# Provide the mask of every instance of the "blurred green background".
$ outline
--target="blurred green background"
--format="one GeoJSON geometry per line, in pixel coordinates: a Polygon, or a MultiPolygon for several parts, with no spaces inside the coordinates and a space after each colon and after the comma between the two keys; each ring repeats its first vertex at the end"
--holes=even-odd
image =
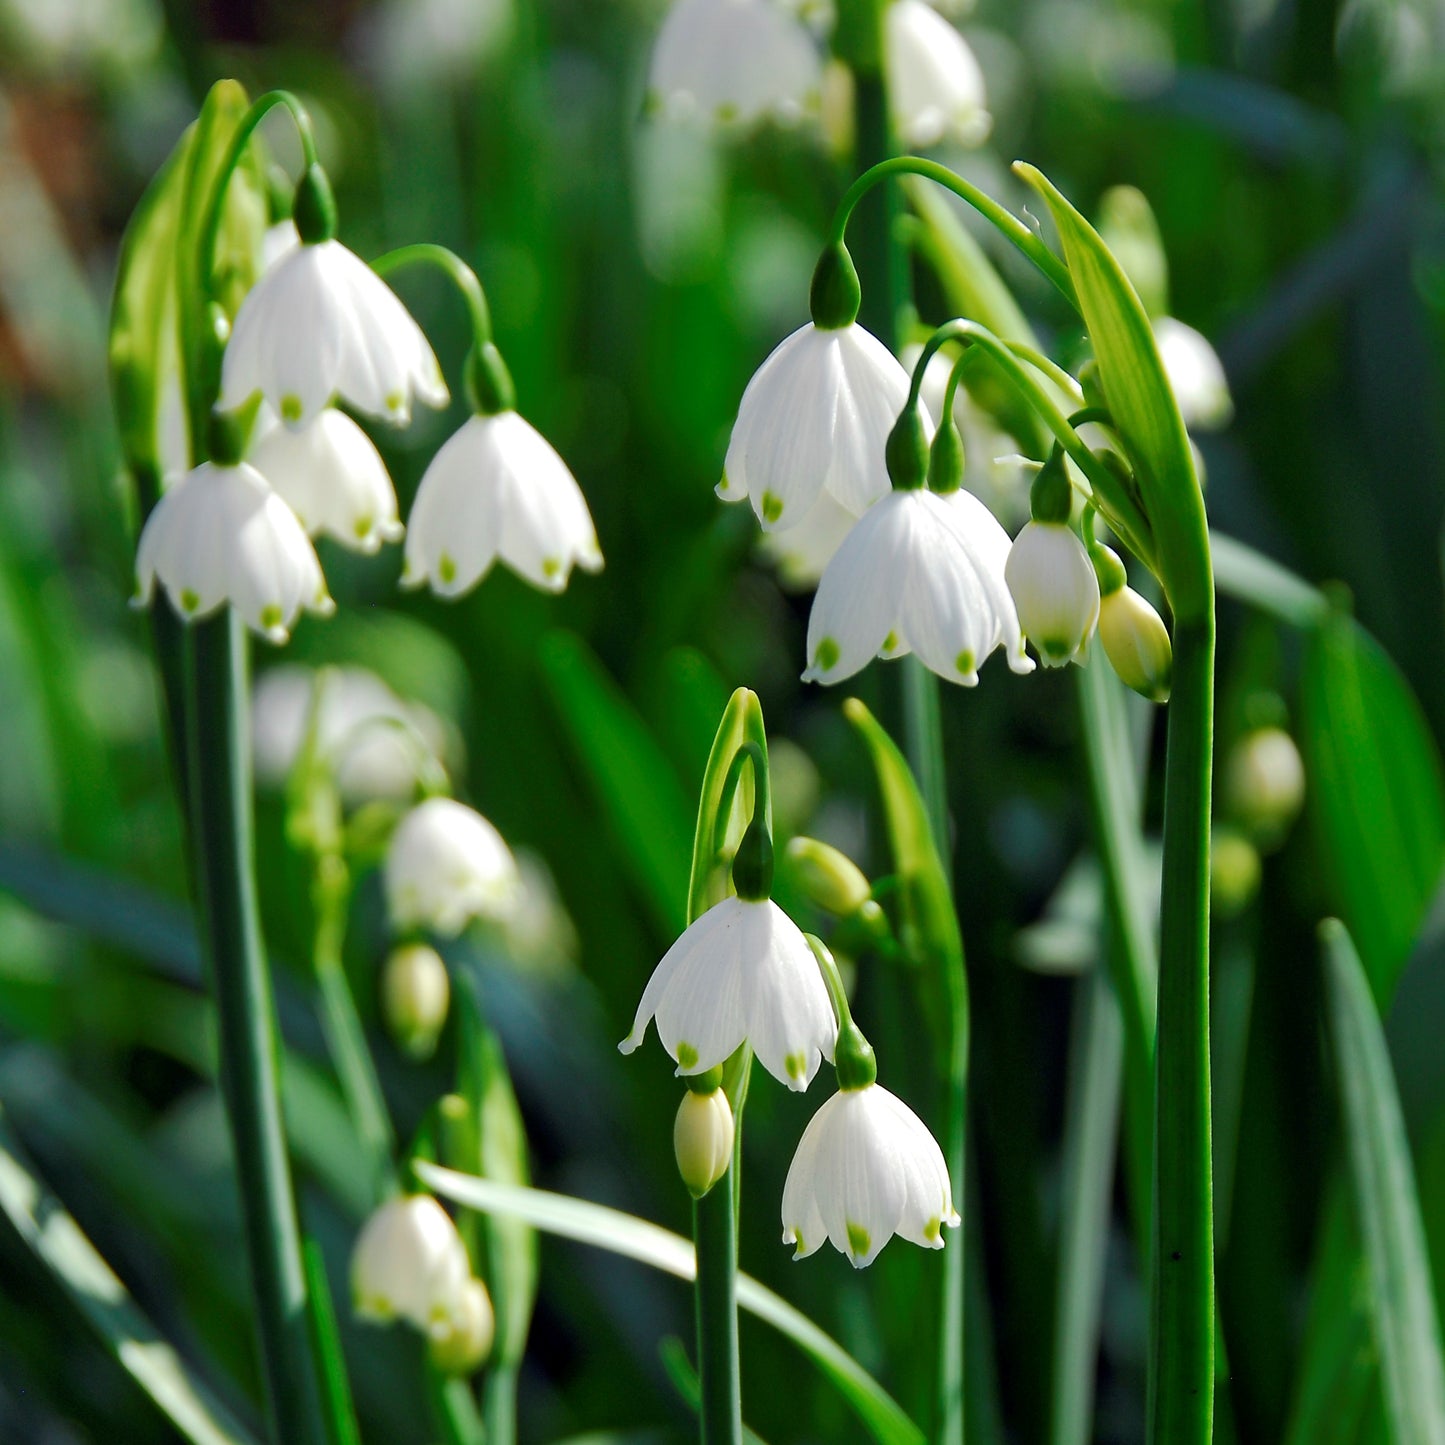
{"type": "MultiPolygon", "coordinates": [[[[0,1104],[41,1171],[152,1317],[245,1417],[254,1372],[225,1139],[145,618],[130,611],[133,507],[119,469],[104,368],[105,317],[119,236],[136,199],[217,76],[297,90],[311,107],[342,210],[341,239],[365,257],[416,239],[451,245],[482,275],[524,412],[567,458],[590,500],[608,567],[551,600],[499,571],[457,606],[398,592],[399,550],[366,560],[320,545],[339,613],[255,662],[357,663],[433,710],[451,731],[459,791],[549,869],[563,910],[533,947],[461,947],[505,1045],[532,1143],[535,1180],[689,1231],[669,1141],[678,1094],[661,1049],[616,1056],[646,975],[680,926],[697,786],[722,703],[737,684],[757,689],[776,739],[785,831],[809,829],[883,872],[873,781],[834,694],[798,683],[807,606],[756,559],[753,517],[712,497],[741,388],[773,343],[806,317],[807,282],[824,225],[853,168],[809,133],[765,130],[728,144],[639,119],[660,0],[423,0],[295,5],[144,0],[0,0],[0,1104]]],[[[1017,208],[1025,203],[1006,162],[1027,156],[1088,211],[1111,184],[1136,184],[1155,206],[1170,264],[1171,311],[1216,340],[1236,398],[1234,427],[1203,440],[1212,522],[1316,581],[1337,580],[1418,696],[1431,735],[1445,727],[1440,345],[1445,341],[1445,6],[1427,0],[982,0],[962,25],[986,69],[996,126],[988,148],[950,159],[1017,208]]],[[[1014,678],[994,663],[978,689],[943,699],[958,858],[956,881],[974,1002],[972,1297],[990,1323],[1003,1440],[1045,1439],[1066,1048],[1077,970],[1093,961],[1098,903],[1086,879],[1081,919],[1042,973],[1020,943],[1089,841],[1074,689],[1063,675],[1014,678]]],[[[1363,806],[1335,833],[1317,808],[1265,864],[1260,891],[1215,930],[1219,977],[1245,978],[1249,1029],[1219,1032],[1239,1130],[1234,1187],[1220,1220],[1221,1308],[1231,1351],[1220,1436],[1271,1445],[1284,1438],[1305,1334],[1309,1279],[1336,1159],[1334,1090],[1322,1047],[1314,921],[1345,903],[1375,816],[1363,806]]],[[[521,1388],[522,1441],[615,1429],[621,1438],[687,1439],[689,1418],[658,1361],[663,1336],[691,1337],[690,1292],[640,1267],[546,1240],[540,1300],[521,1388]]],[[[173,1437],[7,1226],[0,1226],[0,1442],[159,1442],[173,1437]]],[[[896,1244],[863,1276],[830,1251],[795,1267],[778,1241],[781,1179],[813,1103],[758,1087],[748,1109],[741,1264],[810,1312],[906,1401],[912,1291],[934,1259],[896,1244]]],[[[307,876],[283,843],[280,798],[262,790],[258,863],[288,1042],[287,1096],[308,1225],[324,1241],[339,1292],[364,1193],[307,983],[307,876]]],[[[1445,1274],[1444,996],[1437,938],[1412,894],[1379,974],[1403,975],[1391,1033],[1438,1280],[1445,1274]]],[[[1261,689],[1285,698],[1308,765],[1332,744],[1329,676],[1301,701],[1299,638],[1223,604],[1220,746],[1238,736],[1261,689]]],[[[1145,1304],[1120,1195],[1108,1259],[1096,1439],[1141,1441],[1145,1304]]],[[[799,1355],[743,1321],[747,1420],[772,1442],[853,1439],[854,1423],[799,1355]]],[[[360,1406],[374,1440],[424,1441],[415,1338],[344,1325],[360,1406]]],[[[906,1097],[920,1019],[885,965],[871,965],[859,1005],[891,1084],[906,1097]]],[[[448,1049],[429,1066],[407,1064],[376,1029],[376,1049],[403,1138],[450,1082],[448,1049]]],[[[379,438],[406,510],[425,462],[463,415],[459,406],[379,438]]],[[[454,378],[468,338],[454,298],[422,274],[397,283],[454,378]]],[[[368,1020],[387,938],[374,877],[358,897],[347,962],[368,1020]]],[[[1068,320],[1035,280],[997,256],[1046,336],[1068,320]]],[[[897,678],[877,665],[856,691],[897,731],[897,678]]],[[[1393,785],[1440,791],[1429,739],[1393,785]]],[[[1432,897],[1440,860],[1432,834],[1414,859],[1432,897]]],[[[945,319],[938,287],[919,276],[924,319],[945,319]]],[[[1387,771],[1397,714],[1378,704],[1387,771]]]]}

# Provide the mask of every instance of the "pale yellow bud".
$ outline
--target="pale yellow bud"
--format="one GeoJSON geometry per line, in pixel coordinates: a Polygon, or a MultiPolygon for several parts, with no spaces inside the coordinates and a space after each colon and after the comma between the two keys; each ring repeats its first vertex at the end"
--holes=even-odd
{"type": "Polygon", "coordinates": [[[734,1138],[734,1120],[728,1100],[721,1088],[704,1094],[687,1091],[680,1105],[674,1125],[674,1150],[681,1178],[695,1199],[704,1196],[726,1173],[731,1160],[734,1138]]]}
{"type": "Polygon", "coordinates": [[[809,837],[800,836],[792,838],[786,847],[786,857],[799,885],[807,896],[822,909],[841,917],[851,917],[871,898],[871,885],[860,869],[843,853],[827,844],[809,837]]]}
{"type": "Polygon", "coordinates": [[[430,1359],[437,1369],[448,1375],[466,1376],[475,1372],[490,1355],[495,1335],[495,1320],[493,1306],[484,1282],[472,1277],[467,1281],[460,1295],[455,1316],[445,1331],[433,1330],[429,1347],[430,1359]]]}
{"type": "Polygon", "coordinates": [[[1119,678],[1129,687],[1152,701],[1160,703],[1167,701],[1170,691],[1172,667],[1172,647],[1167,629],[1160,615],[1148,601],[1127,585],[1104,596],[1101,602],[1098,633],[1109,660],[1119,678]]]}
{"type": "Polygon", "coordinates": [[[387,1027],[397,1045],[414,1058],[424,1059],[433,1052],[449,1012],[450,988],[446,966],[436,950],[424,944],[412,944],[394,950],[386,961],[381,982],[382,1011],[387,1027]]]}
{"type": "Polygon", "coordinates": [[[1262,847],[1271,848],[1279,844],[1302,808],[1305,790],[1305,773],[1300,753],[1292,737],[1281,728],[1271,726],[1258,729],[1244,736],[1232,751],[1226,770],[1226,797],[1231,813],[1262,847]]]}

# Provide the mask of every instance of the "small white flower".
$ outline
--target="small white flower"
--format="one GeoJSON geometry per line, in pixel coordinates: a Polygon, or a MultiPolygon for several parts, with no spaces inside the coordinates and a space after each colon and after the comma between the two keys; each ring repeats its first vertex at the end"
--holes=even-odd
{"type": "Polygon", "coordinates": [[[435,408],[447,404],[448,393],[435,356],[416,322],[382,279],[340,242],[332,240],[297,247],[284,255],[262,275],[242,302],[224,355],[219,406],[227,411],[241,406],[259,391],[289,426],[302,425],[338,396],[365,414],[403,425],[409,420],[413,395],[435,408]]]}
{"type": "Polygon", "coordinates": [[[822,64],[818,48],[804,26],[776,0],[677,0],[664,20],[653,52],[648,85],[648,107],[670,118],[699,120],[722,125],[748,125],[767,117],[789,125],[820,108],[822,64]]]}
{"type": "Polygon", "coordinates": [[[402,1050],[416,1059],[425,1059],[433,1052],[449,1013],[451,995],[449,974],[441,956],[430,945],[413,943],[393,950],[383,968],[380,991],[383,1017],[389,1032],[402,1050]]]}
{"type": "Polygon", "coordinates": [[[352,550],[370,554],[402,536],[395,493],[381,456],[364,431],[345,413],[328,407],[300,427],[275,426],[252,445],[249,460],[293,510],[312,537],[325,533],[352,550]]]}
{"type": "Polygon", "coordinates": [[[821,1057],[832,1058],[837,1025],[818,963],[800,930],[775,903],[729,897],[697,917],[657,965],[643,993],[631,1031],[618,1047],[627,1055],[641,1044],[649,1021],[655,1017],[660,1040],[682,1075],[697,1074],[725,1061],[746,1039],[764,1068],[787,1087],[801,1091],[812,1081],[821,1057]]]}
{"type": "Polygon", "coordinates": [[[895,128],[904,146],[918,148],[933,146],[948,138],[966,146],[980,146],[992,128],[983,72],[970,47],[956,28],[923,0],[893,0],[886,11],[885,30],[887,77],[895,128]]]}
{"type": "Polygon", "coordinates": [[[1266,726],[1249,732],[1234,746],[1225,769],[1225,788],[1231,811],[1261,844],[1271,848],[1281,841],[1303,806],[1306,784],[1304,765],[1298,747],[1288,732],[1278,726],[1266,726]]]}
{"type": "Polygon", "coordinates": [[[452,1219],[436,1200],[424,1194],[392,1199],[378,1208],[368,1219],[357,1240],[351,1260],[351,1282],[354,1312],[360,1317],[383,1324],[401,1318],[435,1339],[444,1339],[465,1322],[465,1292],[471,1275],[467,1251],[452,1219]]]}
{"type": "Polygon", "coordinates": [[[1100,608],[1100,591],[1096,572],[1083,545],[1066,524],[1031,521],[1023,528],[1008,554],[1005,575],[1024,634],[1033,642],[1046,667],[1057,667],[1080,659],[1098,624],[1100,608]]]}
{"type": "Polygon", "coordinates": [[[418,926],[444,937],[455,937],[472,918],[506,919],[519,902],[520,882],[516,861],[496,828],[477,812],[453,800],[436,796],[423,802],[404,817],[392,837],[385,864],[385,887],[391,924],[399,933],[418,926]]]}
{"type": "Polygon", "coordinates": [[[228,602],[251,628],[274,643],[284,643],[301,609],[328,616],[334,609],[314,548],[296,517],[256,470],[244,463],[229,467],[206,462],[174,483],[157,504],[142,530],[137,553],[137,605],[147,605],[158,581],[178,611],[188,619],[201,618],[228,602]]]}
{"type": "Polygon", "coordinates": [[[888,488],[885,452],[888,437],[908,398],[909,376],[884,345],[858,324],[824,330],[809,323],[790,335],[773,351],[746,387],[732,433],[718,496],[729,502],[749,497],[766,532],[802,523],[825,490],[848,512],[861,516],[888,488]]]}
{"type": "Polygon", "coordinates": [[[942,1225],[957,1226],[962,1222],[953,1205],[948,1171],[939,1146],[920,1118],[896,1096],[875,1083],[856,1090],[841,1090],[825,1102],[805,1129],[786,1178],[782,1202],[783,1243],[796,1245],[795,1258],[803,1258],[820,1248],[826,1238],[858,1268],[868,1266],[894,1233],[925,1248],[943,1248],[942,1225]]]}
{"type": "Polygon", "coordinates": [[[792,526],[763,534],[759,550],[777,569],[781,583],[790,590],[805,591],[815,589],[822,574],[856,521],[856,517],[825,491],[820,493],[814,505],[792,526]]]}
{"type": "Polygon", "coordinates": [[[1187,427],[1191,429],[1214,430],[1227,426],[1233,417],[1233,404],[1222,363],[1209,341],[1197,330],[1172,317],[1160,316],[1152,323],[1161,361],[1187,427]]]}
{"type": "Polygon", "coordinates": [[[809,619],[805,680],[836,683],[861,670],[874,655],[892,659],[913,650],[929,668],[948,680],[973,686],[979,666],[996,647],[1004,647],[1013,672],[1032,672],[1034,664],[1026,656],[1017,616],[1003,573],[1009,538],[979,500],[961,489],[944,498],[923,490],[891,491],[859,520],[825,571],[809,619]]]}
{"type": "Polygon", "coordinates": [[[603,560],[587,504],[571,472],[550,444],[514,410],[492,415],[474,415],[440,449],[423,476],[409,520],[402,585],[419,586],[428,581],[439,595],[454,598],[480,582],[498,556],[530,584],[550,593],[565,589],[574,564],[592,573],[602,569],[603,560]]]}

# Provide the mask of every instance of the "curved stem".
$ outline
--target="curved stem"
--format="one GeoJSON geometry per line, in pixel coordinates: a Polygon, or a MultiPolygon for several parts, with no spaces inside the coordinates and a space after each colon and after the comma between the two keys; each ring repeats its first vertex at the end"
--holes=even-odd
{"type": "Polygon", "coordinates": [[[474,270],[450,249],[437,244],[424,242],[407,245],[386,253],[372,262],[370,267],[381,277],[410,265],[429,264],[441,271],[454,283],[466,301],[472,325],[474,342],[479,348],[493,341],[493,330],[490,310],[483,286],[474,270]]]}
{"type": "Polygon", "coordinates": [[[765,748],[750,738],[739,745],[732,758],[721,790],[712,843],[714,854],[721,850],[725,831],[741,781],[742,768],[746,765],[751,764],[754,788],[753,817],[760,817],[764,828],[771,835],[772,815],[769,764],[765,748]]]}
{"type": "Polygon", "coordinates": [[[1072,305],[1076,304],[1073,286],[1067,268],[1030,227],[985,193],[940,163],[913,156],[898,156],[881,161],[863,173],[846,192],[836,211],[829,235],[830,242],[843,241],[851,212],[861,198],[875,185],[899,174],[914,174],[933,181],[967,202],[988,220],[1035,265],[1072,305]]]}

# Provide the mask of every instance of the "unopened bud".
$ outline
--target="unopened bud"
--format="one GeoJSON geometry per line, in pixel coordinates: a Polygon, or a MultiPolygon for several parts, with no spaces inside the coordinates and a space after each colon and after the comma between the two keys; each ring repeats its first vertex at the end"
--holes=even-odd
{"type": "Polygon", "coordinates": [[[385,963],[382,980],[382,1005],[384,1020],[391,1035],[401,1049],[415,1059],[424,1059],[432,1053],[448,1016],[450,1001],[450,983],[445,964],[435,949],[422,943],[395,948],[385,963]]]}
{"type": "Polygon", "coordinates": [[[1100,607],[1099,636],[1110,662],[1119,678],[1128,686],[1153,702],[1162,703],[1169,699],[1172,673],[1172,647],[1168,631],[1158,612],[1145,598],[1128,586],[1123,586],[1103,597],[1100,607]]]}
{"type": "Polygon", "coordinates": [[[1226,797],[1230,812],[1261,846],[1268,849],[1278,846],[1297,817],[1304,801],[1305,777],[1302,759],[1293,738],[1281,728],[1270,725],[1246,734],[1232,751],[1226,770],[1226,797]]]}
{"type": "Polygon", "coordinates": [[[458,1300],[456,1315],[444,1333],[433,1332],[429,1347],[431,1363],[445,1375],[468,1376],[474,1373],[490,1355],[495,1335],[495,1317],[492,1303],[484,1282],[473,1277],[465,1283],[458,1300]]]}
{"type": "Polygon", "coordinates": [[[788,862],[799,885],[808,898],[825,911],[844,918],[854,916],[871,898],[871,886],[867,878],[852,860],[830,845],[806,836],[792,838],[785,849],[788,862]]]}
{"type": "Polygon", "coordinates": [[[734,1119],[726,1094],[719,1088],[707,1093],[686,1092],[679,1107],[674,1126],[674,1149],[680,1176],[692,1195],[700,1199],[725,1175],[731,1161],[734,1139],[734,1119]]]}
{"type": "Polygon", "coordinates": [[[1224,826],[1215,828],[1211,850],[1211,908],[1218,917],[1226,919],[1238,916],[1257,895],[1261,878],[1261,863],[1259,854],[1253,843],[1237,830],[1224,826]]]}

